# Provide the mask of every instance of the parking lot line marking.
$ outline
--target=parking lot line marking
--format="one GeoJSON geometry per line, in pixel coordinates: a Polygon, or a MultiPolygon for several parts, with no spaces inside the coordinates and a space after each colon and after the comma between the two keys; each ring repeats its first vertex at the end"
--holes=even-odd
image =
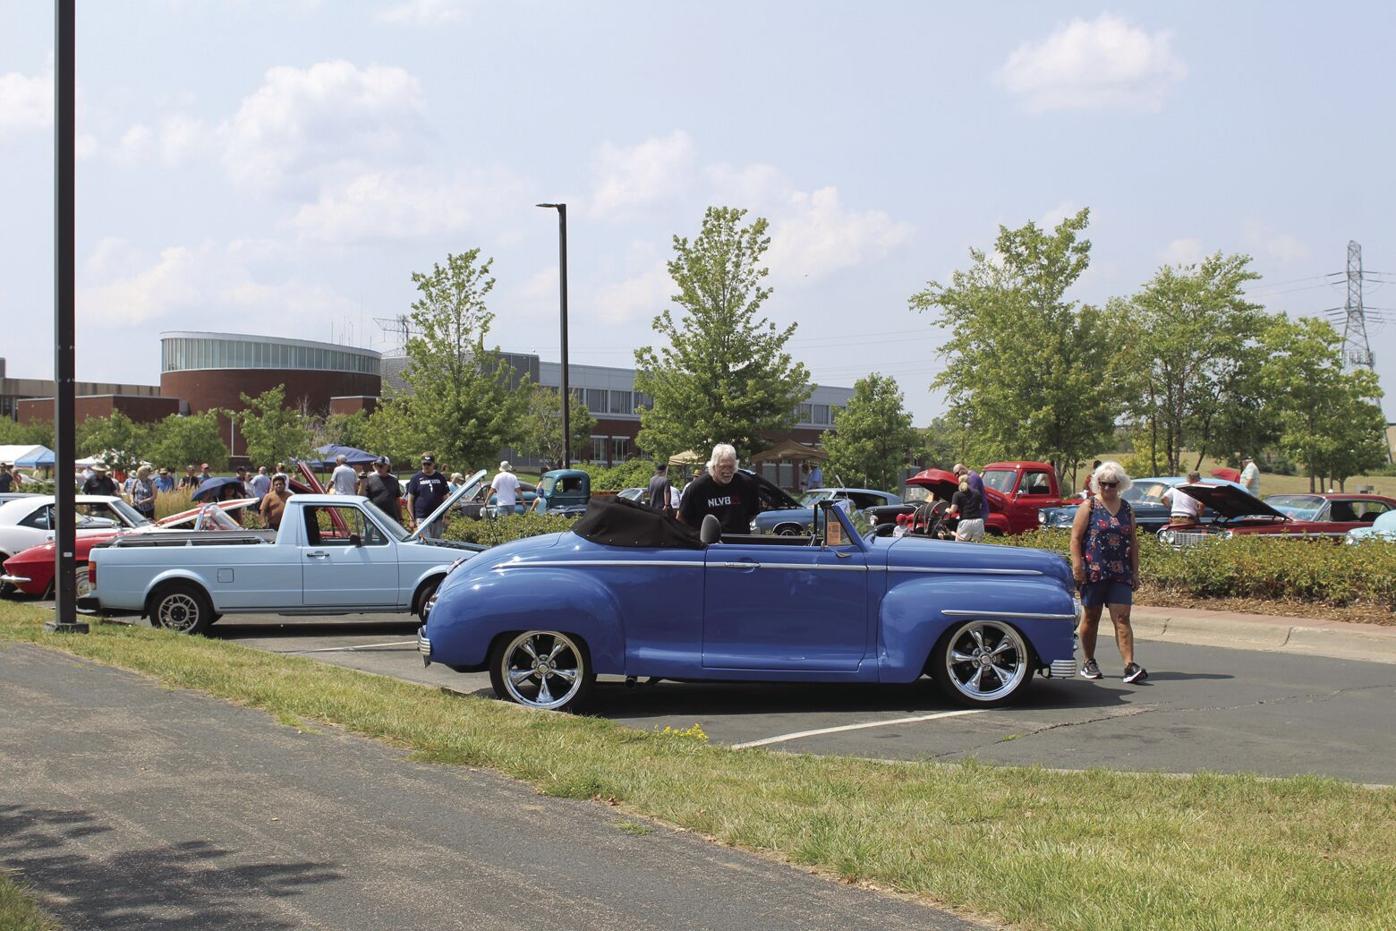
{"type": "Polygon", "coordinates": [[[846,725],[796,732],[732,745],[732,749],[744,749],[770,745],[807,737],[863,729],[902,724],[916,723],[931,720],[981,713],[992,709],[976,708],[942,712],[925,715],[846,725]]]}
{"type": "Polygon", "coordinates": [[[335,647],[330,647],[307,650],[290,651],[288,652],[303,653],[338,652],[410,645],[416,646],[417,640],[412,640],[389,642],[370,644],[350,645],[335,647]]]}

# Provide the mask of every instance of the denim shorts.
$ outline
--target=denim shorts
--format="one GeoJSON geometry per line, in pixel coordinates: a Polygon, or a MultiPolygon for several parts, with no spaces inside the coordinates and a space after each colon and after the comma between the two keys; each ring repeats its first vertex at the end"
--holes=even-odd
{"type": "Polygon", "coordinates": [[[1128,583],[1117,580],[1103,580],[1095,582],[1088,582],[1081,587],[1081,599],[1084,606],[1091,607],[1110,605],[1121,605],[1128,606],[1132,604],[1132,589],[1128,583]]]}

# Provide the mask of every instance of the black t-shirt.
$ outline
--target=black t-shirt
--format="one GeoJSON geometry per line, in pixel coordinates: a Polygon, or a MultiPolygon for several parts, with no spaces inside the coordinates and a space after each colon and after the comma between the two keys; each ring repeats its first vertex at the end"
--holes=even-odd
{"type": "Polygon", "coordinates": [[[401,485],[398,479],[392,475],[381,476],[375,473],[366,478],[364,482],[364,492],[371,502],[388,515],[400,520],[401,516],[400,509],[401,485]]]}
{"type": "Polygon", "coordinates": [[[981,498],[972,488],[967,490],[957,490],[952,497],[951,504],[957,511],[958,517],[963,520],[970,520],[982,518],[981,498]]]}
{"type": "Polygon", "coordinates": [[[725,533],[745,534],[750,532],[750,522],[761,509],[757,483],[753,478],[739,471],[735,473],[731,482],[725,485],[719,484],[711,474],[704,474],[688,486],[681,503],[681,517],[690,527],[699,528],[705,515],[712,514],[719,518],[725,533]]]}
{"type": "Polygon", "coordinates": [[[97,474],[88,479],[83,485],[83,494],[92,495],[117,496],[117,487],[114,481],[109,475],[97,474]]]}
{"type": "Polygon", "coordinates": [[[647,502],[649,507],[654,510],[663,510],[669,506],[669,492],[671,486],[667,475],[656,473],[650,480],[648,486],[647,502]]]}
{"type": "Polygon", "coordinates": [[[413,499],[413,516],[417,519],[423,519],[430,516],[449,495],[450,491],[448,480],[442,473],[438,472],[428,475],[420,471],[411,476],[407,488],[408,493],[413,499]]]}
{"type": "Polygon", "coordinates": [[[8,472],[0,472],[0,493],[7,493],[11,492],[13,485],[13,481],[12,474],[8,472]]]}

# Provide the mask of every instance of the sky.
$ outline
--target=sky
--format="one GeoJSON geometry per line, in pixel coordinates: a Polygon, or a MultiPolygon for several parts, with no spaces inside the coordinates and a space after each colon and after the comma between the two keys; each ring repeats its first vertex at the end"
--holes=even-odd
{"type": "MultiPolygon", "coordinates": [[[[1216,250],[1253,256],[1253,300],[1296,316],[1343,306],[1347,241],[1363,245],[1369,307],[1396,308],[1396,188],[1389,180],[1396,90],[1386,65],[1396,6],[1373,3],[1115,3],[705,3],[388,0],[381,2],[135,0],[80,4],[78,20],[78,378],[158,385],[160,331],[198,329],[303,337],[392,349],[375,320],[410,311],[414,273],[473,247],[494,260],[491,344],[559,359],[557,218],[534,203],[569,204],[570,361],[629,367],[674,290],[665,267],[675,235],[694,236],[707,205],[740,206],[771,221],[769,318],[799,326],[789,348],[821,384],[846,386],[873,371],[897,377],[918,426],[944,410],[944,397],[930,389],[944,335],[907,298],[969,263],[969,249],[990,247],[999,225],[1048,224],[1089,206],[1093,262],[1071,296],[1091,304],[1136,291],[1162,264],[1191,262],[1216,250]]],[[[10,377],[52,377],[52,16],[50,4],[0,0],[0,342],[10,377]]],[[[1396,330],[1372,319],[1369,333],[1385,391],[1396,392],[1396,330]]]]}

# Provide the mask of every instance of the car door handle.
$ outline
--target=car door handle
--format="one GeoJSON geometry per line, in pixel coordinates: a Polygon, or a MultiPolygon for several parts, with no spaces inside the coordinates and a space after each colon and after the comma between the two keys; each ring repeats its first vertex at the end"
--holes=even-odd
{"type": "Polygon", "coordinates": [[[326,552],[318,551],[306,553],[308,559],[328,559],[330,555],[326,552]]]}
{"type": "Polygon", "coordinates": [[[760,568],[762,565],[754,560],[748,560],[744,559],[739,561],[730,561],[723,563],[724,568],[752,571],[760,568]]]}

